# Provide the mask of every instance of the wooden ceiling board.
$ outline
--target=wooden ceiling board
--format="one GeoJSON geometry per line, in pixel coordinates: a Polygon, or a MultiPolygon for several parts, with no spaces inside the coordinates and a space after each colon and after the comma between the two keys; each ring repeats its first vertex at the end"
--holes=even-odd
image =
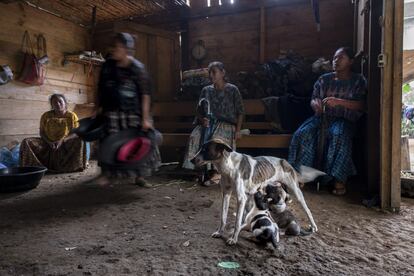
{"type": "Polygon", "coordinates": [[[184,8],[188,8],[185,0],[29,0],[27,1],[22,1],[32,6],[59,16],[75,23],[84,25],[86,26],[91,24],[93,6],[97,7],[96,23],[101,23],[133,18],[150,16],[165,12],[171,9],[184,8]]]}

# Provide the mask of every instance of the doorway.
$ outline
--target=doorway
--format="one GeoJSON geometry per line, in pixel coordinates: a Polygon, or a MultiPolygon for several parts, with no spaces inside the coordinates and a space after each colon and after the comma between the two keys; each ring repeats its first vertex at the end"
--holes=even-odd
{"type": "Polygon", "coordinates": [[[405,0],[404,3],[403,50],[402,68],[402,101],[401,124],[401,190],[402,196],[414,197],[414,0],[405,0]]]}

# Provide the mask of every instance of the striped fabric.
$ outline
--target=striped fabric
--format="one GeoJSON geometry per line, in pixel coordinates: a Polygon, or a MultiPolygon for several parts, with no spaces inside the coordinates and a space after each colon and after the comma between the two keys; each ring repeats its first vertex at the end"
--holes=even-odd
{"type": "MultiPolygon", "coordinates": [[[[348,177],[356,174],[356,170],[352,158],[352,139],[354,135],[354,124],[351,122],[342,118],[327,117],[327,121],[326,138],[324,150],[323,171],[332,176],[337,180],[345,183],[348,177]]],[[[321,125],[321,120],[319,116],[313,116],[303,123],[301,127],[295,132],[290,145],[288,161],[298,170],[301,165],[313,167],[316,160],[318,139],[321,125]]]]}

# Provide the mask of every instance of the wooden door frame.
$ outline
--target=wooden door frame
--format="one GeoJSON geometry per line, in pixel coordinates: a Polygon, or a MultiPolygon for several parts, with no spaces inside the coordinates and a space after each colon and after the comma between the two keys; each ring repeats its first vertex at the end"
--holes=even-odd
{"type": "Polygon", "coordinates": [[[384,0],[383,5],[383,10],[382,25],[383,29],[382,42],[382,52],[385,57],[385,62],[381,72],[381,76],[380,121],[380,188],[381,208],[396,211],[399,209],[401,201],[400,166],[400,159],[401,154],[400,150],[401,122],[402,84],[402,65],[404,0],[384,0]]]}
{"type": "Polygon", "coordinates": [[[383,0],[370,0],[369,3],[370,9],[368,22],[365,27],[367,32],[365,35],[369,37],[366,39],[367,43],[366,47],[367,53],[366,52],[367,61],[362,71],[367,74],[366,75],[368,82],[367,109],[367,128],[365,131],[365,143],[366,147],[365,152],[365,167],[367,170],[365,174],[366,183],[365,196],[372,197],[379,194],[380,188],[380,134],[380,102],[381,80],[381,69],[378,67],[377,58],[381,51],[382,27],[380,24],[380,19],[383,14],[383,0]]]}

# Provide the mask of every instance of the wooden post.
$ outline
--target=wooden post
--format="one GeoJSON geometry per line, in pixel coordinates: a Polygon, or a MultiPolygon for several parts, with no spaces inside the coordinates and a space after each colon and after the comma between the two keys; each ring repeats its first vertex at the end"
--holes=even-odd
{"type": "Polygon", "coordinates": [[[372,196],[380,193],[380,137],[380,113],[381,115],[380,106],[381,74],[381,70],[378,66],[377,62],[377,58],[381,51],[382,46],[380,42],[382,34],[382,27],[379,23],[379,19],[383,14],[383,0],[370,0],[370,7],[369,21],[367,23],[366,42],[367,40],[367,52],[369,56],[368,62],[366,65],[368,83],[367,106],[367,128],[365,132],[366,137],[365,140],[366,149],[364,153],[366,158],[365,162],[367,170],[366,171],[367,194],[372,196]]]}
{"type": "Polygon", "coordinates": [[[159,85],[158,79],[159,77],[157,71],[158,71],[157,50],[157,36],[153,35],[149,35],[148,38],[147,50],[148,56],[148,64],[145,65],[147,66],[152,82],[152,88],[154,95],[153,99],[154,98],[160,98],[158,90],[158,83],[159,85]]]}
{"type": "Polygon", "coordinates": [[[97,8],[95,5],[92,10],[91,27],[91,36],[93,40],[93,36],[95,32],[96,24],[96,18],[97,8]]]}
{"type": "Polygon", "coordinates": [[[385,0],[383,9],[384,13],[383,18],[383,38],[382,45],[385,61],[383,65],[381,94],[380,139],[380,153],[381,157],[380,164],[380,180],[381,186],[380,191],[382,208],[399,209],[401,199],[400,190],[400,174],[401,150],[400,146],[401,132],[401,106],[402,66],[403,4],[403,0],[385,0]]]}
{"type": "Polygon", "coordinates": [[[401,170],[404,171],[410,171],[411,169],[410,159],[409,144],[409,139],[408,135],[404,135],[406,136],[401,136],[401,170]]]}
{"type": "Polygon", "coordinates": [[[215,6],[219,6],[219,0],[210,0],[210,6],[214,7],[215,6]]]}
{"type": "Polygon", "coordinates": [[[260,34],[259,61],[262,65],[265,61],[266,57],[266,49],[265,45],[266,41],[266,26],[265,7],[262,5],[260,8],[260,34]]]}
{"type": "Polygon", "coordinates": [[[193,9],[197,10],[207,7],[207,0],[190,0],[190,5],[191,9],[193,9]]]}
{"type": "Polygon", "coordinates": [[[360,0],[356,0],[355,2],[354,0],[354,17],[353,22],[354,22],[353,41],[353,48],[355,52],[357,52],[359,51],[358,46],[358,30],[360,27],[359,22],[360,18],[359,9],[360,0]]]}
{"type": "Polygon", "coordinates": [[[189,27],[188,20],[185,20],[181,21],[181,29],[183,30],[181,33],[181,56],[182,66],[182,70],[188,70],[190,65],[190,59],[189,30],[190,32],[189,27]]]}
{"type": "Polygon", "coordinates": [[[400,208],[401,200],[401,173],[400,175],[401,167],[401,147],[400,143],[401,131],[401,118],[402,96],[402,74],[403,62],[402,58],[403,50],[404,16],[404,0],[394,0],[394,18],[393,16],[394,25],[393,32],[394,30],[393,60],[393,78],[392,76],[393,84],[392,90],[393,100],[392,123],[393,123],[392,134],[392,155],[393,157],[392,162],[391,197],[391,208],[400,208]]]}

